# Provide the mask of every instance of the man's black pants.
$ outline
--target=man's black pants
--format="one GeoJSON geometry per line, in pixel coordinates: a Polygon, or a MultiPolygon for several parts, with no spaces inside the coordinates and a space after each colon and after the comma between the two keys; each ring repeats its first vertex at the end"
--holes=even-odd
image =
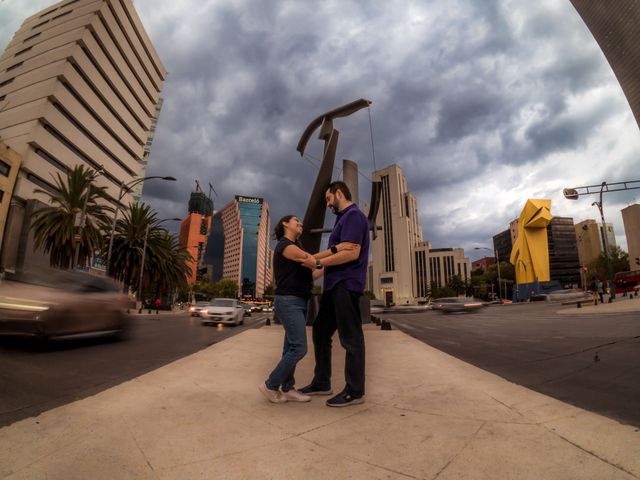
{"type": "Polygon", "coordinates": [[[346,392],[356,398],[364,396],[365,390],[365,348],[360,309],[359,305],[361,294],[348,290],[341,281],[332,289],[322,293],[318,314],[313,324],[313,341],[316,364],[312,384],[319,389],[327,390],[331,388],[331,363],[332,337],[337,328],[342,347],[346,350],[345,369],[346,392]]]}

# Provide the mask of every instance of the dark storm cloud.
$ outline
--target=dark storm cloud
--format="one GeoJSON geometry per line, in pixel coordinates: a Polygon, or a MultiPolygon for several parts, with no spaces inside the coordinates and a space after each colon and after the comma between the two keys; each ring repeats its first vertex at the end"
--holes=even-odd
{"type": "MultiPolygon", "coordinates": [[[[169,73],[162,95],[165,99],[153,145],[148,175],[174,175],[178,183],[148,182],[142,197],[165,217],[183,216],[197,177],[206,193],[211,181],[219,196],[213,198],[218,209],[238,194],[262,196],[270,203],[273,220],[289,212],[303,215],[317,172],[323,144],[313,136],[304,159],[294,149],[305,126],[320,113],[362,97],[372,100],[371,112],[376,165],[379,169],[395,162],[403,168],[410,190],[417,196],[426,238],[436,246],[469,246],[488,240],[518,214],[528,194],[558,195],[557,178],[582,180],[585,170],[600,176],[597,159],[606,153],[613,179],[635,174],[638,139],[628,148],[619,134],[621,116],[634,121],[606,60],[570,2],[479,1],[361,2],[340,1],[312,2],[236,0],[201,1],[137,0],[135,4],[169,73]]],[[[340,135],[334,176],[338,176],[342,158],[354,159],[361,167],[361,199],[367,200],[373,160],[367,110],[334,121],[340,135]]],[[[5,1],[0,8],[11,5],[16,16],[18,1],[5,1]]],[[[638,136],[635,122],[629,131],[638,136]]]]}

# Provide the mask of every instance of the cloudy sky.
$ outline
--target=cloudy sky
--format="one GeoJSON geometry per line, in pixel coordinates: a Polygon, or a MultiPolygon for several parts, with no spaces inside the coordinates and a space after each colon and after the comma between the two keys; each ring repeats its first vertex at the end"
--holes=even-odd
{"type": "MultiPolygon", "coordinates": [[[[318,169],[323,144],[314,138],[307,149],[310,156],[303,158],[294,149],[305,126],[318,114],[359,98],[370,99],[376,167],[398,164],[407,176],[409,189],[416,195],[425,238],[436,247],[464,247],[473,259],[483,255],[472,247],[491,245],[491,237],[518,216],[527,198],[552,198],[552,214],[581,220],[599,217],[591,195],[573,202],[563,199],[561,188],[639,179],[640,132],[627,102],[605,58],[569,0],[334,1],[214,0],[135,0],[135,5],[169,73],[162,95],[165,99],[152,151],[148,175],[175,175],[177,183],[149,182],[143,198],[165,217],[183,216],[197,177],[204,188],[211,181],[217,193],[216,208],[222,207],[237,194],[265,197],[271,207],[272,222],[289,213],[303,215],[318,169]]],[[[367,109],[334,123],[340,134],[336,167],[344,157],[358,162],[361,172],[360,198],[369,198],[369,179],[374,168],[367,109]]],[[[0,45],[5,46],[25,17],[54,2],[42,0],[3,0],[0,4],[0,45]]],[[[640,189],[605,196],[605,216],[614,224],[618,244],[627,249],[620,209],[640,200],[640,189]]]]}

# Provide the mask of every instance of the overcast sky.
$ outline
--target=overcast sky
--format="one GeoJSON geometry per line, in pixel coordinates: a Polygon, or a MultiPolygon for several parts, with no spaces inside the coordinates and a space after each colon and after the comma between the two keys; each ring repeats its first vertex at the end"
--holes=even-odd
{"type": "MultiPolygon", "coordinates": [[[[165,217],[184,217],[196,177],[207,192],[210,181],[218,194],[214,207],[221,208],[237,194],[263,197],[270,203],[272,223],[289,212],[303,216],[318,169],[323,144],[314,136],[307,149],[312,158],[302,158],[294,149],[307,123],[323,112],[359,98],[370,99],[376,167],[398,164],[407,176],[409,189],[416,195],[424,237],[436,247],[463,247],[473,259],[488,253],[471,250],[476,246],[490,246],[492,236],[506,229],[509,221],[518,216],[527,198],[551,198],[554,216],[572,216],[575,222],[599,216],[591,195],[572,202],[564,199],[561,188],[639,179],[640,132],[627,102],[603,54],[569,0],[492,0],[402,1],[138,0],[134,3],[169,74],[162,93],[165,100],[152,149],[148,175],[174,175],[177,183],[149,182],[142,197],[165,217]]],[[[361,175],[360,193],[362,201],[368,199],[373,162],[368,111],[364,110],[333,123],[340,132],[336,166],[346,157],[359,163],[361,175]]],[[[24,18],[55,2],[39,0],[4,0],[0,5],[0,45],[5,46],[24,18]]],[[[640,190],[605,195],[605,218],[614,225],[618,245],[627,249],[620,209],[640,199],[640,190]]]]}

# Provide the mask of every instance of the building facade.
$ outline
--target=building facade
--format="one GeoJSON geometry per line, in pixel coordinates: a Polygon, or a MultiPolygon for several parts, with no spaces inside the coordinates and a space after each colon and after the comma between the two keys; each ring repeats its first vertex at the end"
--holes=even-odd
{"type": "Polygon", "coordinates": [[[508,229],[494,236],[493,237],[493,241],[494,251],[496,252],[500,262],[504,261],[509,262],[513,245],[514,244],[512,239],[513,237],[511,229],[508,229]]]}
{"type": "Polygon", "coordinates": [[[213,201],[200,191],[192,192],[189,204],[189,214],[181,223],[179,236],[181,244],[185,247],[193,259],[189,263],[191,273],[187,280],[190,285],[194,285],[199,278],[203,275],[205,249],[208,239],[211,227],[211,220],[213,213],[213,201]]]}
{"type": "Polygon", "coordinates": [[[452,277],[456,276],[465,283],[470,280],[471,272],[471,264],[469,258],[465,256],[463,248],[439,248],[429,250],[428,265],[425,266],[429,274],[430,285],[440,288],[447,286],[452,277]]]}
{"type": "Polygon", "coordinates": [[[384,299],[388,303],[402,304],[415,303],[414,292],[415,265],[414,258],[414,250],[423,240],[422,228],[418,222],[417,202],[414,195],[408,191],[406,178],[398,165],[391,165],[373,173],[373,179],[382,182],[381,200],[376,223],[384,229],[371,244],[372,256],[372,272],[370,277],[373,291],[377,298],[384,299]]]}
{"type": "Polygon", "coordinates": [[[640,36],[640,2],[636,0],[617,0],[613,2],[604,2],[593,0],[570,0],[574,7],[580,15],[597,42],[608,61],[628,101],[637,123],[640,127],[640,47],[637,40],[640,36]]]}
{"type": "Polygon", "coordinates": [[[266,289],[272,282],[271,265],[272,261],[269,243],[270,219],[268,203],[261,198],[237,195],[234,199],[213,215],[211,222],[211,230],[204,257],[204,263],[208,270],[209,278],[214,282],[225,279],[237,282],[239,294],[244,297],[262,298],[266,289]]]}
{"type": "MultiPolygon", "coordinates": [[[[135,10],[132,0],[65,0],[43,10],[25,20],[0,58],[0,138],[22,158],[13,194],[3,248],[20,253],[4,255],[5,267],[19,269],[40,254],[21,245],[32,243],[29,227],[29,215],[47,196],[34,193],[35,188],[56,192],[52,177],[62,176],[79,164],[102,173],[94,181],[97,186],[105,187],[110,203],[116,204],[122,182],[128,182],[144,175],[151,140],[161,101],[160,93],[167,74],[135,10]]],[[[140,194],[140,190],[126,193],[121,203],[126,204],[140,194]]]]}
{"type": "Polygon", "coordinates": [[[629,258],[629,266],[631,271],[636,270],[640,270],[640,204],[634,204],[622,209],[623,224],[624,225],[628,248],[629,258]]]}
{"type": "Polygon", "coordinates": [[[488,271],[488,270],[491,265],[495,265],[496,262],[494,257],[483,257],[483,258],[473,261],[471,265],[471,270],[473,271],[480,270],[484,273],[488,271]]]}
{"type": "Polygon", "coordinates": [[[604,252],[604,236],[605,234],[610,249],[617,246],[613,224],[605,223],[604,230],[602,224],[592,219],[588,219],[578,223],[575,227],[579,260],[582,266],[587,266],[593,261],[597,259],[600,254],[604,252]]]}
{"type": "Polygon", "coordinates": [[[580,265],[577,246],[576,229],[572,218],[568,217],[554,217],[547,227],[547,238],[549,254],[550,279],[557,282],[564,288],[578,287],[581,283],[580,265]]]}
{"type": "MultiPolygon", "coordinates": [[[[19,169],[21,160],[19,155],[0,140],[0,251],[2,251],[3,237],[11,200],[19,169]]],[[[0,266],[5,264],[0,257],[0,266]]]]}

